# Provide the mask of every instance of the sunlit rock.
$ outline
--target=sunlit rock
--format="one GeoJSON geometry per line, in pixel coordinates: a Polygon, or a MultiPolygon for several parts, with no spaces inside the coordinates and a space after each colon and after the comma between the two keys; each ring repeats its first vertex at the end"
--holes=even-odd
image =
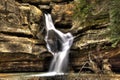
{"type": "Polygon", "coordinates": [[[61,28],[66,28],[70,29],[72,26],[72,18],[73,12],[72,8],[73,10],[73,6],[70,2],[70,4],[52,4],[52,14],[54,22],[56,27],[61,28]]]}

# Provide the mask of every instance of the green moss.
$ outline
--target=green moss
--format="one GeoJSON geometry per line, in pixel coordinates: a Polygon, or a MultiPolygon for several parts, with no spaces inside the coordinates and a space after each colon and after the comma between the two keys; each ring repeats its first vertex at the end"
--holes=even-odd
{"type": "Polygon", "coordinates": [[[81,21],[81,24],[86,21],[86,19],[91,10],[91,6],[87,0],[76,0],[78,1],[74,2],[74,4],[76,7],[74,9],[74,13],[73,18],[81,21]]]}
{"type": "MultiPolygon", "coordinates": [[[[102,22],[102,23],[105,22],[109,22],[109,20],[105,21],[106,19],[110,19],[109,18],[108,12],[104,11],[100,11],[101,12],[99,13],[96,12],[99,12],[99,11],[98,11],[94,12],[95,9],[98,9],[94,7],[97,5],[99,5],[101,2],[101,0],[97,0],[92,2],[93,1],[85,0],[78,0],[74,2],[75,8],[74,7],[74,12],[73,16],[74,20],[76,20],[80,22],[80,26],[90,26],[94,24],[98,24],[102,22]],[[96,13],[98,14],[94,15],[92,14],[95,13],[96,13]]],[[[100,6],[96,6],[99,8],[100,8],[100,6]]],[[[104,6],[103,3],[102,5],[104,6]]]]}
{"type": "Polygon", "coordinates": [[[112,42],[113,42],[113,46],[115,46],[119,41],[120,43],[120,0],[111,0],[110,9],[110,20],[111,24],[109,28],[110,28],[110,35],[111,33],[110,37],[112,42]]]}

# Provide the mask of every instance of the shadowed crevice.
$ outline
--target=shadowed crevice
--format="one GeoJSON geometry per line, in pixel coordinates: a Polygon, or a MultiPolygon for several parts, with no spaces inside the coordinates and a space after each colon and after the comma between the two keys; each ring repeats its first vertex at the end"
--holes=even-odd
{"type": "Polygon", "coordinates": [[[0,31],[0,33],[1,33],[12,36],[22,37],[33,38],[33,35],[26,34],[22,33],[12,32],[8,32],[0,31]]]}

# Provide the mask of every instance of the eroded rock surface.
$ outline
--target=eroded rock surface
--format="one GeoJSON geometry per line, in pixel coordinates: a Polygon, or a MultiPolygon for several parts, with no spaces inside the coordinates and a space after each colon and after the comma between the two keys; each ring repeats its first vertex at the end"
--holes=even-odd
{"type": "MultiPolygon", "coordinates": [[[[73,0],[68,0],[69,1],[63,0],[0,0],[0,72],[19,71],[47,71],[49,67],[49,66],[52,56],[47,50],[45,44],[46,46],[44,39],[45,32],[44,31],[44,19],[43,14],[47,12],[51,13],[54,23],[56,28],[64,32],[66,32],[70,31],[74,36],[75,37],[73,45],[71,49],[70,56],[70,70],[79,71],[84,64],[84,62],[88,61],[88,53],[92,54],[97,57],[100,61],[101,60],[104,58],[109,59],[113,70],[116,70],[120,68],[119,61],[119,49],[120,47],[115,48],[111,48],[111,45],[107,32],[109,32],[108,26],[110,25],[110,20],[108,8],[107,9],[108,4],[106,4],[106,0],[104,0],[99,3],[98,3],[94,0],[89,0],[89,4],[95,5],[97,7],[93,7],[91,11],[87,16],[85,20],[74,19],[73,17],[74,13],[74,9],[75,5],[74,6],[73,0]],[[118,62],[114,61],[117,60],[118,62]]],[[[91,60],[96,60],[96,57],[93,57],[95,58],[91,60]]],[[[96,72],[98,71],[94,71],[92,72],[96,72]]],[[[90,67],[93,66],[92,64],[90,67]]]]}

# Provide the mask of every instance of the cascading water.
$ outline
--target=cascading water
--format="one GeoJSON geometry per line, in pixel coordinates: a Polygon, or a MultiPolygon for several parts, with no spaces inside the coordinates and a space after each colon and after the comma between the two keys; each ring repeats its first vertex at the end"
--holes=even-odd
{"type": "Polygon", "coordinates": [[[45,26],[46,32],[45,40],[47,44],[46,45],[49,52],[52,53],[53,57],[53,59],[50,66],[49,72],[41,74],[31,75],[34,76],[50,76],[61,75],[65,73],[67,69],[68,63],[68,56],[69,50],[73,42],[73,37],[71,33],[67,33],[65,34],[55,28],[50,14],[45,14],[45,20],[46,28],[45,26]]]}
{"type": "Polygon", "coordinates": [[[65,34],[55,28],[53,24],[52,19],[50,14],[45,14],[45,18],[46,28],[47,33],[45,39],[45,40],[47,44],[48,51],[52,53],[54,57],[53,58],[52,63],[51,63],[49,71],[51,72],[55,72],[59,73],[66,72],[68,63],[68,56],[69,50],[73,42],[73,35],[72,37],[71,33],[67,33],[65,34]]]}

